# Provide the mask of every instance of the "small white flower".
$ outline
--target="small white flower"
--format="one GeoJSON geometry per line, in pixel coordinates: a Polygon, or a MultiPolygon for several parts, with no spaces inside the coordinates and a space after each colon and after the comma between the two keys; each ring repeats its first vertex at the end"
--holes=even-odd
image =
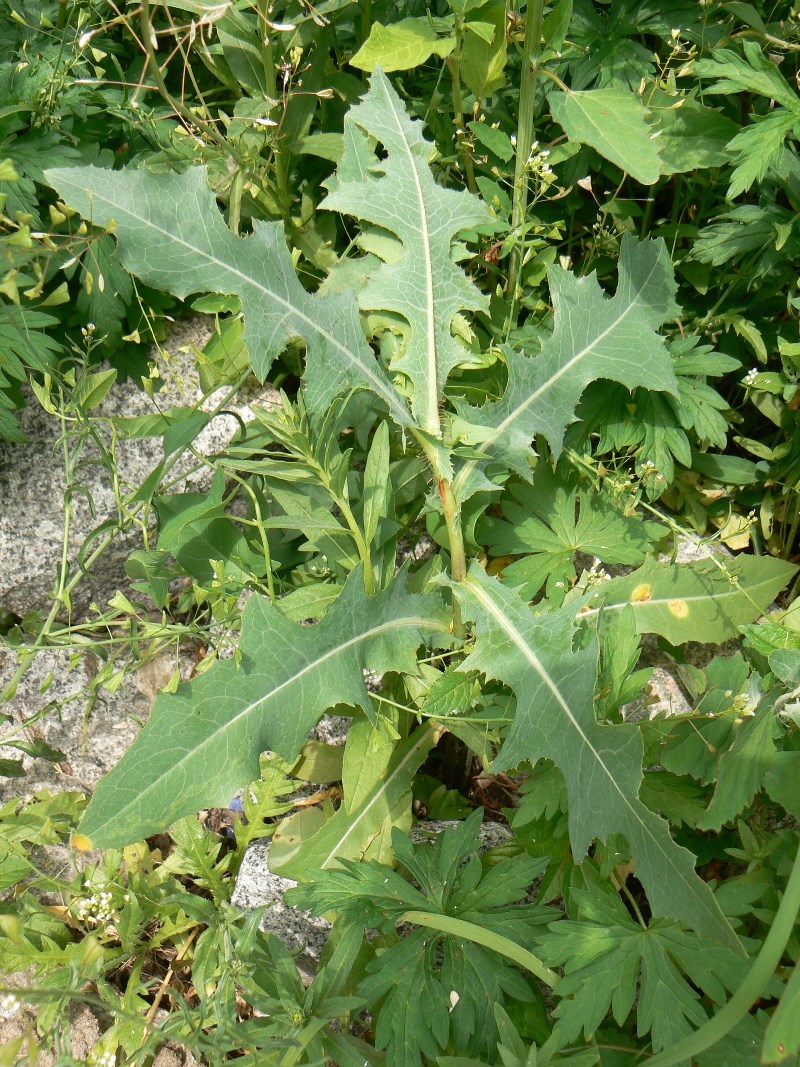
{"type": "Polygon", "coordinates": [[[22,1003],[18,997],[12,993],[8,993],[0,997],[0,1019],[9,1019],[15,1016],[20,1010],[22,1003]]]}
{"type": "Polygon", "coordinates": [[[743,382],[744,385],[749,386],[753,385],[757,377],[758,377],[759,371],[757,368],[751,368],[744,377],[743,382]]]}
{"type": "Polygon", "coordinates": [[[516,147],[517,142],[517,138],[515,134],[512,134],[510,138],[511,143],[513,147],[516,147]]]}

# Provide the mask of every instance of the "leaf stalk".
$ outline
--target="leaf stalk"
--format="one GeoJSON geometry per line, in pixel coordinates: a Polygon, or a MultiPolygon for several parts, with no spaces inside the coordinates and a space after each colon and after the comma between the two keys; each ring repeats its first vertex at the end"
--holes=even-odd
{"type": "Polygon", "coordinates": [[[516,944],[508,938],[470,922],[447,915],[415,911],[402,913],[397,922],[406,922],[436,930],[442,933],[464,938],[500,954],[529,971],[537,978],[552,988],[560,977],[532,953],[516,944]]]}

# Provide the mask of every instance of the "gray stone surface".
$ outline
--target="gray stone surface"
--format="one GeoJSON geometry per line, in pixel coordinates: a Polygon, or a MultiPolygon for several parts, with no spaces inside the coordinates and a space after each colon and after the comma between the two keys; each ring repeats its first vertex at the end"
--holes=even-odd
{"type": "MultiPolygon", "coordinates": [[[[66,479],[62,449],[59,445],[60,423],[31,398],[21,415],[22,426],[30,441],[24,445],[0,444],[0,608],[23,616],[34,608],[47,610],[62,552],[66,479]]],[[[157,362],[165,387],[152,399],[131,380],[115,386],[92,415],[98,417],[138,416],[196,403],[203,398],[190,347],[202,348],[212,334],[213,319],[194,317],[175,323],[160,353],[153,351],[153,360],[157,362]]],[[[117,515],[115,492],[109,473],[95,461],[100,457],[95,445],[87,445],[81,454],[79,481],[86,491],[72,493],[74,511],[69,558],[73,567],[85,538],[104,521],[117,515]]],[[[141,546],[141,533],[119,537],[76,588],[72,605],[73,617],[84,613],[93,600],[103,605],[118,587],[127,584],[122,565],[132,550],[141,546]]],[[[118,441],[116,471],[121,494],[139,487],[163,456],[161,438],[118,441]]],[[[194,446],[205,456],[211,455],[226,446],[239,424],[233,415],[218,415],[199,435],[194,446]]],[[[246,421],[252,417],[248,404],[252,398],[268,404],[276,399],[275,391],[267,387],[249,396],[240,396],[230,408],[246,421]]],[[[174,491],[201,490],[209,484],[211,471],[205,467],[191,473],[174,491]]],[[[212,410],[225,392],[213,393],[202,402],[203,410],[212,410]]],[[[197,462],[186,456],[175,470],[187,473],[197,462]]]]}
{"type": "MultiPolygon", "coordinates": [[[[22,736],[23,741],[39,738],[67,755],[60,765],[24,757],[27,774],[23,779],[0,779],[0,798],[28,797],[40,789],[56,790],[89,789],[120,760],[146,718],[156,693],[168,680],[174,668],[173,659],[151,661],[113,693],[102,690],[90,701],[92,663],[84,657],[72,663],[68,652],[39,653],[4,710],[19,722],[51,709],[22,736]]],[[[30,443],[22,446],[0,445],[0,608],[23,616],[34,608],[47,613],[62,551],[66,475],[58,443],[59,423],[32,398],[21,416],[30,443]]],[[[202,399],[192,348],[203,348],[213,329],[212,319],[195,317],[175,323],[161,352],[153,351],[165,387],[152,399],[131,380],[114,386],[94,415],[99,417],[134,416],[194,404],[202,399]]],[[[89,494],[73,493],[74,514],[69,556],[73,564],[84,540],[98,525],[117,514],[115,488],[107,470],[99,463],[96,445],[83,452],[80,479],[89,494]]],[[[129,589],[123,565],[132,550],[142,546],[141,531],[118,537],[77,587],[72,599],[72,622],[84,618],[92,601],[103,607],[118,589],[129,589]]],[[[118,441],[115,473],[120,495],[138,487],[164,456],[161,438],[118,441]]],[[[219,415],[196,437],[195,448],[206,457],[222,449],[240,425],[233,415],[219,415]]],[[[175,472],[186,476],[173,489],[202,491],[209,483],[212,470],[186,455],[175,472]]],[[[256,384],[256,392],[240,394],[230,408],[246,422],[253,417],[249,403],[272,404],[277,394],[256,384]]],[[[18,667],[15,651],[0,648],[0,692],[18,667]]],[[[19,759],[20,753],[1,744],[16,727],[0,723],[0,756],[19,759]]],[[[211,411],[225,394],[223,390],[203,399],[202,408],[211,411]]],[[[110,422],[97,424],[110,438],[110,422]]],[[[184,677],[192,666],[183,663],[184,677]]]]}
{"type": "MultiPolygon", "coordinates": [[[[29,720],[49,707],[45,715],[19,735],[15,724],[0,724],[0,742],[14,733],[23,740],[41,739],[65,755],[65,761],[54,763],[42,758],[35,759],[0,743],[0,758],[22,759],[27,774],[21,778],[0,778],[0,803],[15,798],[29,799],[37,792],[91,791],[98,781],[117,764],[137,735],[140,726],[148,717],[157,690],[169,680],[174,664],[172,657],[165,656],[149,663],[137,673],[129,675],[115,693],[99,692],[93,701],[90,697],[90,679],[85,659],[71,666],[69,653],[45,651],[37,656],[21,680],[14,697],[4,710],[13,714],[16,723],[29,720]]],[[[7,650],[0,650],[0,692],[10,680],[17,666],[17,656],[7,650]]],[[[187,658],[182,665],[182,676],[187,676],[193,663],[187,658]]]]}
{"type": "Polygon", "coordinates": [[[315,917],[283,904],[284,894],[298,883],[273,873],[269,867],[270,839],[262,839],[252,843],[248,848],[239,870],[232,903],[241,910],[250,911],[263,906],[267,907],[260,925],[261,929],[278,937],[297,958],[298,966],[305,975],[312,976],[330,930],[330,924],[324,919],[315,917]]]}

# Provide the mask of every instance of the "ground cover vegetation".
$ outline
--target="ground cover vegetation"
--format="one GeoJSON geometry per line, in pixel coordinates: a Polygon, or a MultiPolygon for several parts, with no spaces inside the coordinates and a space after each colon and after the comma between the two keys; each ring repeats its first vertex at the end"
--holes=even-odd
{"type": "Polygon", "coordinates": [[[36,1025],[0,1052],[2,1064],[33,1063],[43,1049],[72,1064],[68,1015],[75,1002],[94,1005],[107,1026],[90,1062],[145,1065],[171,1039],[207,1062],[467,1067],[791,1064],[799,1055],[800,616],[794,598],[800,504],[799,182],[798,5],[634,0],[352,2],[0,2],[0,123],[0,435],[22,443],[19,411],[27,400],[58,421],[68,478],[64,541],[88,448],[113,481],[118,440],[161,436],[165,457],[141,486],[117,485],[118,510],[56,574],[51,609],[2,618],[4,642],[20,662],[2,697],[3,775],[24,776],[23,756],[60,759],[14,710],[14,689],[37,654],[57,648],[94,661],[85,697],[112,696],[126,677],[163,649],[200,649],[194,679],[172,678],[132,748],[95,791],[12,801],[0,810],[0,960],[7,1016],[24,1000],[37,1005],[36,1025]],[[215,335],[197,359],[203,388],[224,408],[253,376],[282,388],[280,405],[260,408],[221,454],[205,458],[192,444],[214,414],[186,407],[131,419],[99,418],[96,407],[121,378],[133,377],[159,399],[148,352],[163,339],[166,319],[191,311],[214,315],[215,335]],[[299,882],[289,901],[334,921],[315,979],[305,985],[287,948],[229,902],[247,845],[272,836],[271,869],[299,882]],[[84,617],[71,613],[72,593],[116,537],[141,531],[126,568],[131,583],[84,617]],[[690,704],[686,714],[648,717],[644,637],[670,657],[690,704]],[[208,494],[171,492],[171,471],[185,454],[213,472],[208,494]],[[306,740],[326,711],[353,717],[344,747],[306,740]],[[411,844],[413,811],[458,822],[431,841],[411,844]],[[493,817],[510,825],[509,843],[478,856],[480,822],[493,817]],[[240,813],[226,835],[211,833],[196,812],[229,808],[238,793],[240,813]],[[700,668],[686,645],[735,641],[700,668]],[[40,848],[69,842],[73,859],[56,873],[40,848]],[[301,782],[324,785],[319,804],[294,802],[301,782]],[[680,542],[707,548],[677,563],[680,542]]]}

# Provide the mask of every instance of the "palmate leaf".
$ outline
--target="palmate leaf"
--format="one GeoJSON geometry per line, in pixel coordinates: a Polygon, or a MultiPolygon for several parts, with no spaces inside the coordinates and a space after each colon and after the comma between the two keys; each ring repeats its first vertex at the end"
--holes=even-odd
{"type": "Polygon", "coordinates": [[[414,670],[416,648],[430,634],[449,634],[446,611],[437,597],[409,595],[405,588],[405,573],[401,573],[388,588],[370,600],[364,592],[362,575],[357,568],[323,621],[307,628],[288,621],[265,597],[253,596],[244,609],[239,665],[233,660],[221,662],[172,694],[159,695],[147,724],[119,764],[99,784],[79,831],[97,847],[112,847],[136,841],[201,808],[227,805],[236,790],[258,777],[258,753],[268,749],[293,762],[310,732],[324,712],[338,703],[370,708],[362,670],[414,670]]]}
{"type": "MultiPolygon", "coordinates": [[[[504,352],[508,367],[508,384],[502,400],[476,408],[457,402],[460,429],[463,438],[491,459],[500,459],[529,478],[530,443],[537,434],[544,435],[556,456],[560,453],[566,428],[575,418],[575,408],[586,386],[595,379],[602,378],[677,395],[677,383],[666,348],[655,330],[679,312],[674,300],[676,286],[670,257],[662,239],[640,242],[626,234],[622,240],[617,291],[613,297],[605,296],[595,275],[580,278],[558,267],[550,267],[549,278],[554,311],[554,329],[538,356],[530,357],[506,347],[504,352]]],[[[455,493],[463,499],[482,485],[475,458],[463,463],[454,481],[455,493]]]]}
{"type": "Polygon", "coordinates": [[[644,488],[650,498],[659,497],[674,479],[676,461],[690,468],[693,462],[691,432],[703,448],[713,445],[721,449],[726,446],[728,423],[723,413],[729,404],[705,379],[719,377],[740,367],[739,361],[698,343],[698,337],[688,337],[670,342],[669,351],[677,381],[677,396],[638,391],[633,395],[622,385],[599,381],[588,388],[577,410],[579,421],[566,433],[566,446],[581,451],[589,448],[588,441],[592,438],[591,450],[594,455],[635,451],[638,470],[650,463],[654,469],[644,480],[644,488]]]}
{"type": "Polygon", "coordinates": [[[676,922],[654,919],[646,930],[631,918],[619,899],[573,888],[570,894],[571,905],[579,910],[580,920],[553,922],[536,947],[546,962],[564,966],[564,974],[553,990],[562,999],[555,1012],[559,1044],[571,1043],[582,1032],[590,1039],[610,1009],[618,1026],[624,1024],[639,993],[636,1015],[638,1037],[650,1033],[654,1051],[670,1047],[708,1019],[699,996],[683,975],[719,1003],[725,999],[725,990],[735,987],[748,963],[726,948],[696,939],[676,922]]]}
{"type": "Polygon", "coordinates": [[[453,319],[462,312],[483,308],[488,301],[458,265],[454,239],[459,232],[489,220],[488,210],[475,195],[442,188],[435,182],[429,164],[435,146],[422,137],[422,123],[410,119],[386,77],[377,69],[371,79],[370,90],[345,118],[344,153],[334,178],[328,184],[330,192],[320,206],[346,213],[398,237],[402,245],[402,254],[376,267],[358,296],[362,310],[396,313],[409,323],[410,331],[405,348],[392,362],[392,369],[406,375],[413,389],[412,409],[418,425],[433,436],[440,433],[439,403],[450,370],[470,355],[453,334],[453,319]],[[375,156],[375,140],[385,149],[385,159],[375,156]]]}
{"type": "Polygon", "coordinates": [[[715,49],[713,56],[701,59],[693,65],[692,71],[695,76],[713,80],[712,84],[704,87],[705,94],[754,93],[775,101],[800,117],[800,98],[780,72],[776,65],[765,56],[756,41],[743,41],[744,56],[729,49],[715,49]]]}
{"type": "Polygon", "coordinates": [[[89,166],[47,171],[47,180],[71,206],[96,225],[114,228],[121,265],[148,284],[183,299],[196,292],[235,295],[241,299],[245,322],[245,339],[256,375],[263,381],[272,363],[292,339],[300,337],[306,344],[305,400],[310,412],[323,416],[334,397],[352,388],[368,388],[385,402],[397,424],[408,426],[410,414],[365,340],[355,300],[345,294],[332,297],[308,294],[297,278],[280,223],[255,222],[253,234],[237,239],[222,219],[203,167],[194,167],[182,174],[155,174],[142,170],[110,171],[89,166]]]}
{"type": "Polygon", "coordinates": [[[519,595],[486,575],[478,565],[473,565],[465,582],[453,586],[465,616],[477,622],[477,643],[463,666],[509,685],[517,695],[517,713],[493,767],[500,770],[547,757],[561,769],[567,784],[570,837],[575,862],[581,862],[595,838],[603,841],[616,832],[626,837],[637,873],[655,915],[687,920],[697,932],[739,951],[739,943],[706,884],[694,873],[694,856],[671,839],[667,823],[646,808],[637,796],[642,778],[642,739],[634,725],[601,725],[595,719],[593,702],[598,654],[596,639],[580,650],[573,650],[574,604],[537,617],[519,595]]]}
{"type": "Polygon", "coordinates": [[[63,347],[46,331],[59,321],[45,312],[12,304],[0,299],[0,439],[21,443],[26,440],[14,413],[19,401],[14,395],[21,383],[26,382],[30,371],[44,372],[52,368],[63,347]]]}
{"type": "MultiPolygon", "coordinates": [[[[380,864],[343,861],[339,870],[322,870],[313,882],[289,891],[287,901],[320,915],[332,910],[366,928],[377,928],[391,934],[403,913],[417,911],[458,918],[525,943],[552,913],[538,905],[521,903],[546,861],[519,856],[503,858],[485,874],[476,853],[483,812],[479,809],[456,828],[443,831],[432,844],[413,845],[405,834],[393,831],[393,845],[398,861],[419,888],[414,887],[396,871],[380,864]]],[[[466,1055],[477,1055],[493,1047],[498,1035],[493,1007],[506,997],[530,1002],[533,998],[525,979],[500,956],[463,938],[423,927],[393,945],[367,967],[368,974],[358,988],[371,1006],[381,1002],[376,1029],[376,1047],[386,1048],[389,1067],[419,1067],[421,1054],[433,1060],[450,1040],[466,1055]],[[451,1000],[452,992],[459,994],[456,1003],[451,1000]]]]}
{"type": "Polygon", "coordinates": [[[492,518],[485,520],[478,529],[479,541],[488,545],[493,556],[520,555],[525,557],[503,568],[503,578],[530,601],[537,595],[546,581],[548,600],[560,602],[576,576],[574,557],[576,552],[598,557],[603,563],[636,565],[643,563],[654,542],[664,535],[664,528],[653,522],[643,522],[638,515],[626,516],[608,496],[588,490],[580,493],[577,484],[559,479],[548,467],[537,468],[532,486],[522,483],[513,483],[504,494],[502,505],[504,519],[492,518]],[[578,498],[581,505],[576,513],[578,498]]]}

